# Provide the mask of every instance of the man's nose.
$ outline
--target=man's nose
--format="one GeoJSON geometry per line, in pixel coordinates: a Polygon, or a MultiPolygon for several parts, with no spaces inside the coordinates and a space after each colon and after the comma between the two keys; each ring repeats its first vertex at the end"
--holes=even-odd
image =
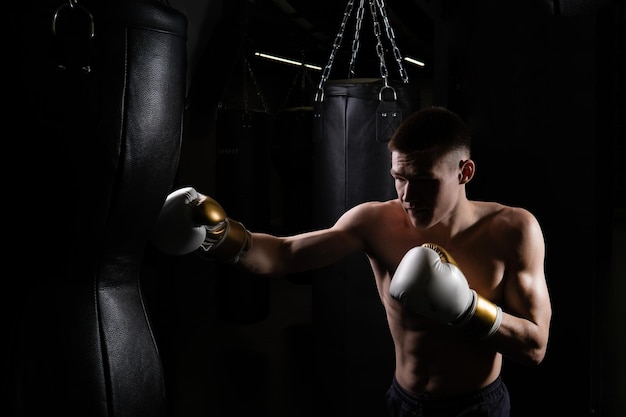
{"type": "Polygon", "coordinates": [[[414,183],[407,181],[404,188],[403,193],[403,199],[406,201],[412,201],[418,199],[420,193],[419,191],[419,187],[414,183]]]}

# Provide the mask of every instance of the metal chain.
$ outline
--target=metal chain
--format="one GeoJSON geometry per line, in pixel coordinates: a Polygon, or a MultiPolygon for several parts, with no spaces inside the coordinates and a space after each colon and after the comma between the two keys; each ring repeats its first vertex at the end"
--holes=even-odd
{"type": "MultiPolygon", "coordinates": [[[[294,77],[285,97],[281,103],[278,107],[278,111],[285,109],[288,105],[289,99],[296,85],[297,84],[301,74],[300,70],[299,70],[294,77]]],[[[305,88],[304,81],[305,78],[303,74],[302,77],[301,88],[303,89],[305,88]]]]}
{"type": "Polygon", "coordinates": [[[333,45],[329,59],[324,69],[320,78],[315,96],[315,101],[323,101],[324,92],[323,88],[330,74],[335,56],[341,45],[345,31],[346,25],[349,18],[352,13],[353,5],[353,0],[348,0],[340,27],[335,39],[333,45]]]}
{"type": "MultiPolygon", "coordinates": [[[[307,82],[314,86],[313,81],[308,70],[302,65],[294,77],[286,95],[284,99],[278,108],[279,111],[285,109],[289,103],[289,100],[299,80],[302,93],[303,96],[307,86],[307,82]]],[[[301,96],[301,103],[305,104],[303,100],[301,96]]],[[[305,62],[303,55],[302,62],[305,62]]]]}
{"type": "Polygon", "coordinates": [[[242,126],[246,128],[252,128],[252,115],[249,108],[248,81],[248,75],[257,92],[257,96],[259,97],[265,112],[269,113],[268,105],[267,106],[259,88],[258,87],[254,74],[247,58],[244,56],[242,60],[243,82],[243,111],[241,116],[242,120],[242,126]]]}
{"type": "Polygon", "coordinates": [[[384,48],[382,44],[381,35],[380,25],[377,18],[376,4],[376,0],[369,0],[370,9],[373,21],[373,27],[375,36],[377,41],[376,48],[376,52],[378,56],[380,64],[380,69],[381,77],[383,78],[385,87],[389,87],[388,80],[388,70],[385,62],[384,53],[384,48]]]}
{"type": "Polygon", "coordinates": [[[351,58],[349,66],[349,78],[353,78],[355,75],[355,69],[354,69],[359,48],[360,48],[360,40],[359,40],[364,14],[365,9],[364,4],[365,0],[360,0],[359,6],[357,10],[357,15],[355,27],[355,33],[352,45],[352,51],[351,58]]]}
{"type": "Polygon", "coordinates": [[[402,81],[405,83],[409,82],[408,74],[407,74],[402,63],[402,57],[399,49],[396,44],[394,31],[389,22],[386,11],[386,6],[383,0],[376,0],[385,26],[386,32],[392,46],[394,57],[397,63],[402,81]]]}
{"type": "MultiPolygon", "coordinates": [[[[388,80],[389,74],[385,60],[384,51],[381,34],[381,26],[378,20],[378,13],[380,13],[385,28],[385,32],[391,44],[394,57],[397,63],[401,79],[405,83],[409,82],[408,75],[402,63],[402,57],[395,40],[395,34],[390,24],[386,11],[386,5],[384,0],[369,0],[370,11],[372,15],[374,31],[377,42],[376,47],[376,52],[380,62],[380,73],[384,81],[384,85],[383,89],[390,88],[388,80]]],[[[324,95],[324,87],[330,75],[336,54],[342,44],[348,20],[352,13],[354,2],[353,0],[348,0],[340,27],[333,44],[329,59],[324,69],[320,78],[315,96],[315,101],[319,102],[323,101],[324,95]]],[[[360,45],[360,32],[362,25],[364,10],[364,0],[360,0],[355,26],[355,35],[352,44],[351,58],[349,68],[349,78],[355,77],[355,65],[358,52],[360,45]]]]}
{"type": "Polygon", "coordinates": [[[244,57],[242,61],[243,86],[243,92],[242,90],[243,96],[243,109],[245,113],[247,113],[249,109],[248,98],[248,90],[247,86],[248,82],[247,83],[248,78],[247,73],[248,75],[247,68],[247,61],[245,57],[244,57]]]}
{"type": "Polygon", "coordinates": [[[242,62],[243,86],[242,94],[243,92],[243,110],[241,116],[242,123],[242,127],[247,128],[252,128],[252,118],[251,114],[249,110],[248,91],[248,80],[247,61],[244,55],[242,62]]]}
{"type": "MultiPolygon", "coordinates": [[[[256,91],[259,98],[263,107],[264,112],[269,113],[269,108],[266,103],[257,82],[249,62],[246,57],[244,60],[244,64],[246,67],[256,91]]],[[[245,91],[246,109],[247,107],[247,88],[245,91]]],[[[246,84],[244,80],[244,87],[246,84]]]]}

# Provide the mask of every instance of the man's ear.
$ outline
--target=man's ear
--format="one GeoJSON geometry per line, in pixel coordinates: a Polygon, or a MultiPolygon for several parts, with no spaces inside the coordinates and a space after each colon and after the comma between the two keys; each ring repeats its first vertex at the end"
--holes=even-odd
{"type": "Polygon", "coordinates": [[[473,177],[475,173],[475,164],[473,160],[469,159],[467,160],[463,160],[459,162],[460,171],[459,176],[459,183],[464,184],[468,183],[473,177]]]}

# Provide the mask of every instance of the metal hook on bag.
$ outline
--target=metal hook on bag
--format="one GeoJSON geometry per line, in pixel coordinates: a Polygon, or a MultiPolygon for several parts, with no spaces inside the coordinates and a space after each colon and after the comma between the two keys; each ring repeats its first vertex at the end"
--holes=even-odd
{"type": "Polygon", "coordinates": [[[89,38],[93,38],[95,35],[95,26],[93,16],[84,6],[78,4],[78,0],[68,0],[68,3],[61,4],[55,11],[53,15],[52,24],[52,31],[54,35],[57,35],[57,21],[61,12],[68,7],[72,10],[78,10],[85,13],[89,19],[89,38]]]}
{"type": "Polygon", "coordinates": [[[91,49],[91,42],[95,35],[95,27],[93,15],[84,7],[78,4],[78,0],[68,0],[68,2],[62,4],[54,11],[52,19],[52,32],[54,36],[59,35],[57,28],[60,17],[70,14],[78,13],[82,14],[75,19],[71,19],[65,26],[69,25],[71,31],[67,32],[72,36],[62,36],[57,44],[59,52],[59,62],[56,67],[60,70],[64,71],[71,65],[67,62],[70,61],[72,66],[77,66],[86,74],[92,73],[92,68],[89,62],[89,57],[91,49]],[[88,34],[86,45],[82,43],[83,39],[74,35],[74,26],[77,22],[80,18],[82,23],[86,19],[88,34]],[[75,57],[80,57],[83,52],[85,55],[80,63],[73,62],[79,60],[75,57]],[[85,48],[83,51],[79,48],[85,48]]]}
{"type": "Polygon", "coordinates": [[[390,89],[392,91],[393,95],[393,101],[397,101],[397,93],[395,89],[391,86],[387,84],[380,88],[378,96],[379,101],[383,101],[383,93],[386,89],[390,89]]]}

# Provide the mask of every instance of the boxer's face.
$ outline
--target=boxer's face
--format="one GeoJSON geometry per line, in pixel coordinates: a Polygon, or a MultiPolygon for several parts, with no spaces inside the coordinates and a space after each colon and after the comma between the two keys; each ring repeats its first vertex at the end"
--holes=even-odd
{"type": "Polygon", "coordinates": [[[413,225],[419,228],[428,228],[444,220],[452,215],[459,195],[460,179],[462,160],[458,152],[452,152],[436,158],[428,153],[417,155],[409,155],[393,151],[392,156],[391,174],[394,179],[397,194],[413,225]]]}

